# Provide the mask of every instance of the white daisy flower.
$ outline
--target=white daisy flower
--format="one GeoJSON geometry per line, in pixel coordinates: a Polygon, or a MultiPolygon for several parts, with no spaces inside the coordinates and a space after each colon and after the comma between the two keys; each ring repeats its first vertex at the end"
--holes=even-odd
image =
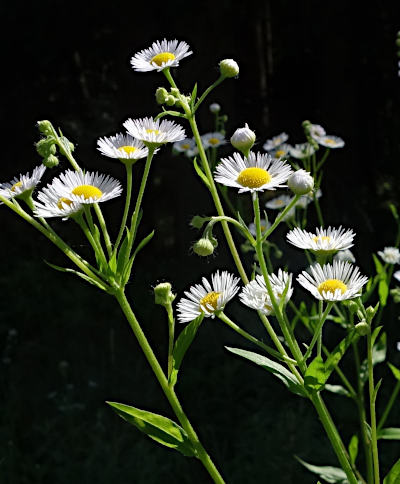
{"type": "Polygon", "coordinates": [[[314,297],[320,300],[333,301],[339,301],[351,299],[360,295],[362,287],[368,282],[368,277],[361,275],[358,267],[354,266],[348,262],[334,261],[332,265],[328,263],[323,266],[317,263],[309,268],[310,273],[304,271],[297,277],[297,281],[306,289],[311,292],[314,297]]]}
{"type": "Polygon", "coordinates": [[[179,65],[179,61],[192,54],[187,43],[183,41],[179,42],[176,40],[169,41],[165,40],[153,42],[152,46],[137,53],[132,57],[130,62],[135,71],[144,72],[156,70],[159,72],[170,67],[176,67],[179,65]]]}
{"type": "Polygon", "coordinates": [[[270,151],[275,149],[287,141],[289,137],[285,132],[283,132],[279,134],[279,135],[267,140],[263,145],[263,149],[266,151],[270,151]]]}
{"type": "Polygon", "coordinates": [[[271,150],[269,154],[274,158],[277,159],[286,158],[290,157],[290,149],[292,148],[290,144],[284,143],[275,149],[271,150]]]}
{"type": "Polygon", "coordinates": [[[321,125],[315,124],[311,124],[309,128],[310,135],[313,139],[317,140],[317,139],[326,135],[326,131],[325,130],[321,125]]]}
{"type": "Polygon", "coordinates": [[[400,270],[395,272],[394,271],[393,277],[398,281],[400,281],[400,270]]]}
{"type": "Polygon", "coordinates": [[[338,148],[342,148],[345,144],[344,140],[342,138],[335,136],[330,135],[326,135],[316,138],[315,138],[318,143],[319,144],[325,147],[333,149],[338,148]]]}
{"type": "MultiPolygon", "coordinates": [[[[242,303],[251,308],[260,311],[266,315],[274,314],[271,298],[269,297],[264,278],[262,275],[257,275],[255,279],[245,286],[239,296],[242,303]]],[[[286,286],[289,286],[285,296],[285,305],[291,297],[293,292],[292,283],[292,275],[280,269],[279,268],[278,275],[272,274],[269,275],[269,280],[271,284],[273,293],[275,297],[277,304],[279,304],[285,290],[286,286]]]]}
{"type": "Polygon", "coordinates": [[[194,148],[186,151],[185,154],[187,157],[191,158],[197,156],[199,152],[197,146],[194,146],[194,148]]]}
{"type": "Polygon", "coordinates": [[[310,250],[317,253],[332,253],[341,250],[347,249],[353,246],[353,241],[355,234],[351,229],[345,229],[340,226],[338,229],[330,227],[328,229],[316,228],[316,233],[311,233],[296,227],[287,234],[287,241],[299,248],[310,250]]]}
{"type": "MultiPolygon", "coordinates": [[[[260,220],[261,233],[263,233],[271,227],[271,223],[263,218],[260,220]]],[[[250,223],[249,226],[249,230],[251,234],[255,236],[257,235],[256,224],[254,223],[250,223]]]]}
{"type": "Polygon", "coordinates": [[[173,149],[178,152],[181,152],[186,153],[189,151],[193,150],[196,146],[195,140],[192,138],[184,138],[183,140],[175,142],[173,145],[173,149]]]}
{"type": "MultiPolygon", "coordinates": [[[[301,196],[296,204],[296,208],[300,208],[305,209],[314,199],[314,193],[312,192],[308,194],[301,196]]],[[[318,189],[315,193],[317,199],[321,198],[322,194],[322,193],[321,189],[318,189]]]]}
{"type": "Polygon", "coordinates": [[[251,152],[245,159],[238,153],[234,153],[232,157],[223,158],[216,168],[214,179],[219,183],[232,187],[239,188],[239,194],[248,191],[253,192],[267,190],[273,190],[284,187],[286,182],[292,171],[289,165],[282,161],[278,160],[273,160],[271,155],[251,152]]]}
{"type": "Polygon", "coordinates": [[[105,156],[123,161],[128,160],[138,160],[147,157],[148,153],[148,149],[142,141],[134,138],[128,134],[126,135],[120,133],[114,136],[100,138],[97,142],[97,149],[105,156]]]}
{"type": "Polygon", "coordinates": [[[346,250],[341,250],[335,255],[333,260],[341,261],[345,262],[346,261],[353,263],[355,263],[356,260],[354,254],[348,249],[344,249],[346,250]]]}
{"type": "Polygon", "coordinates": [[[184,129],[172,121],[166,120],[154,120],[153,118],[131,119],[131,118],[123,123],[123,125],[131,136],[139,140],[143,141],[146,146],[158,146],[167,143],[180,141],[186,138],[184,129]]]}
{"type": "Polygon", "coordinates": [[[197,284],[191,287],[189,291],[185,291],[186,298],[182,298],[177,305],[178,317],[178,321],[183,323],[188,322],[193,320],[203,313],[205,317],[215,318],[215,312],[223,309],[227,303],[235,296],[239,289],[238,284],[240,279],[225,271],[220,272],[218,271],[211,276],[211,285],[205,277],[202,278],[202,284],[197,284]]]}
{"type": "Polygon", "coordinates": [[[216,148],[227,143],[224,137],[225,136],[218,132],[211,132],[201,136],[202,142],[204,146],[205,149],[210,148],[216,148]]]}
{"type": "Polygon", "coordinates": [[[296,144],[293,148],[293,145],[290,149],[290,156],[291,156],[297,159],[303,159],[312,155],[316,152],[316,150],[311,144],[307,143],[304,143],[300,144],[296,144]]]}
{"type": "Polygon", "coordinates": [[[398,248],[394,247],[385,247],[383,251],[378,251],[378,254],[382,259],[385,263],[391,264],[395,264],[400,263],[400,253],[398,248]]]}
{"type": "Polygon", "coordinates": [[[53,179],[52,183],[47,188],[60,198],[67,200],[66,205],[69,201],[84,204],[90,204],[102,202],[109,200],[118,196],[122,193],[122,188],[119,182],[113,178],[102,174],[78,171],[68,170],[57,178],[53,179]]]}
{"type": "Polygon", "coordinates": [[[292,199],[292,197],[288,195],[284,194],[270,200],[265,203],[265,207],[269,208],[270,209],[277,209],[279,210],[284,208],[289,204],[292,199]]]}
{"type": "Polygon", "coordinates": [[[33,171],[31,176],[28,172],[24,175],[20,174],[19,177],[15,177],[9,182],[4,183],[0,185],[0,195],[5,198],[9,199],[20,196],[20,195],[29,190],[33,190],[39,183],[46,169],[45,165],[38,165],[33,171]]]}
{"type": "Polygon", "coordinates": [[[34,203],[35,208],[33,212],[36,217],[48,218],[55,217],[63,217],[64,220],[80,212],[83,208],[83,204],[65,197],[61,197],[57,192],[52,185],[48,185],[48,187],[43,189],[38,193],[37,197],[39,201],[35,200],[34,203]]]}

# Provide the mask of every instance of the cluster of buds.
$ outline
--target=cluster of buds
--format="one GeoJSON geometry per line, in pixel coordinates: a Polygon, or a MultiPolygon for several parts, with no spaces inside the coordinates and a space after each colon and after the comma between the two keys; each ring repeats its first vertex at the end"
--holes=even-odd
{"type": "Polygon", "coordinates": [[[59,160],[56,155],[58,146],[60,154],[65,155],[74,151],[74,145],[64,136],[58,136],[49,120],[43,120],[38,122],[38,130],[45,136],[36,143],[36,149],[39,155],[43,158],[42,163],[48,168],[53,168],[59,165],[59,160]]]}
{"type": "Polygon", "coordinates": [[[171,88],[169,91],[163,87],[159,87],[156,91],[156,102],[160,105],[164,104],[170,107],[174,106],[181,107],[181,99],[182,97],[186,98],[186,102],[190,102],[190,96],[182,96],[177,88],[171,88]]]}
{"type": "Polygon", "coordinates": [[[312,124],[309,120],[305,120],[304,122],[303,120],[302,126],[304,130],[305,135],[309,144],[311,145],[313,149],[318,150],[319,148],[319,146],[317,142],[314,138],[311,133],[312,124]]]}

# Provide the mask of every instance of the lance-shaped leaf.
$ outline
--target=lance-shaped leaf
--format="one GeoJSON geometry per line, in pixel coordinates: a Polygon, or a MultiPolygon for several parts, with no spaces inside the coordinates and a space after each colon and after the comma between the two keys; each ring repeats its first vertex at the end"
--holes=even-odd
{"type": "Polygon", "coordinates": [[[184,429],[170,419],[160,415],[133,407],[115,402],[105,402],[110,405],[117,414],[125,420],[135,426],[141,431],[147,435],[152,439],[166,446],[177,450],[186,456],[190,457],[195,456],[195,451],[184,429]]]}
{"type": "Polygon", "coordinates": [[[206,176],[200,167],[198,166],[196,157],[193,160],[193,164],[196,172],[208,188],[210,189],[210,184],[206,176]]]}
{"type": "Polygon", "coordinates": [[[204,313],[203,313],[188,324],[185,328],[180,334],[175,343],[172,355],[173,357],[173,366],[171,374],[169,380],[169,384],[172,386],[176,385],[178,372],[186,352],[191,344],[204,317],[204,313]]]}
{"type": "Polygon", "coordinates": [[[387,475],[386,476],[383,481],[383,484],[399,484],[400,482],[400,458],[394,465],[387,475]]]}
{"type": "Polygon", "coordinates": [[[337,484],[348,484],[348,480],[346,475],[344,471],[340,468],[335,467],[331,466],[316,466],[308,463],[299,458],[300,457],[295,456],[296,459],[305,467],[310,471],[318,475],[328,483],[337,484]]]}
{"type": "Polygon", "coordinates": [[[325,390],[329,391],[336,394],[348,397],[351,397],[351,395],[349,391],[341,385],[336,385],[326,384],[325,386],[325,390]]]}
{"type": "Polygon", "coordinates": [[[380,429],[377,434],[377,438],[379,439],[390,440],[400,440],[400,428],[383,428],[385,429],[380,429]]]}
{"type": "Polygon", "coordinates": [[[388,365],[392,372],[395,378],[399,381],[400,381],[400,370],[397,368],[392,364],[388,362],[388,365]]]}
{"type": "Polygon", "coordinates": [[[260,366],[273,374],[282,381],[289,390],[298,395],[305,397],[308,396],[303,386],[298,381],[294,375],[282,365],[260,354],[236,348],[224,347],[229,351],[242,357],[260,366]]]}
{"type": "Polygon", "coordinates": [[[351,463],[354,467],[358,453],[358,446],[359,440],[357,434],[353,435],[350,441],[348,448],[351,463]]]}
{"type": "Polygon", "coordinates": [[[46,260],[45,263],[55,270],[66,273],[70,273],[74,274],[80,278],[101,289],[107,292],[108,292],[108,288],[105,282],[104,285],[100,284],[100,283],[84,273],[74,270],[75,269],[66,268],[50,263],[46,260]]]}
{"type": "Polygon", "coordinates": [[[131,258],[124,268],[124,273],[122,278],[122,282],[124,286],[128,281],[131,273],[133,263],[137,255],[150,241],[153,238],[154,234],[154,229],[150,234],[145,237],[138,245],[135,250],[131,258]]]}

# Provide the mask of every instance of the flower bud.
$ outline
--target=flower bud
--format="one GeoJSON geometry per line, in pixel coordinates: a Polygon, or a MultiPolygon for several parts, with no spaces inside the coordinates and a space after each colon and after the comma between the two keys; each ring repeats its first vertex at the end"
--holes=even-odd
{"type": "Polygon", "coordinates": [[[363,336],[367,335],[370,331],[370,327],[364,320],[362,321],[356,325],[355,324],[355,328],[358,334],[362,336],[363,336]]]}
{"type": "Polygon", "coordinates": [[[239,73],[239,67],[237,63],[232,59],[223,59],[219,64],[221,76],[228,78],[236,77],[239,73]]]}
{"type": "Polygon", "coordinates": [[[170,95],[168,95],[165,102],[167,106],[174,106],[176,102],[176,98],[174,96],[170,95]]]}
{"type": "Polygon", "coordinates": [[[221,111],[221,106],[217,103],[212,103],[209,107],[209,108],[211,112],[211,113],[215,114],[219,113],[220,109],[221,111]]]}
{"type": "Polygon", "coordinates": [[[154,291],[155,303],[156,304],[164,306],[168,306],[172,303],[175,298],[175,296],[172,292],[172,287],[170,283],[168,282],[164,282],[166,283],[161,283],[154,287],[154,291]]]}
{"type": "Polygon", "coordinates": [[[369,306],[366,309],[367,321],[370,322],[371,322],[375,315],[379,307],[379,303],[377,303],[375,307],[369,306]]]}
{"type": "Polygon", "coordinates": [[[349,310],[351,314],[355,314],[357,312],[358,308],[357,302],[349,300],[347,305],[349,310]]]}
{"type": "Polygon", "coordinates": [[[50,155],[55,155],[56,151],[55,141],[53,137],[50,136],[39,140],[36,144],[36,149],[39,155],[45,158],[50,155]]]}
{"type": "Polygon", "coordinates": [[[300,169],[293,173],[289,178],[287,182],[288,186],[293,192],[296,195],[304,195],[308,193],[313,189],[314,185],[314,180],[310,173],[302,169],[300,169]]]}
{"type": "Polygon", "coordinates": [[[250,150],[255,142],[256,136],[254,132],[250,130],[247,123],[246,123],[244,128],[240,128],[235,131],[230,140],[233,147],[234,147],[240,151],[246,156],[247,156],[250,150]]]}
{"type": "Polygon", "coordinates": [[[159,87],[156,91],[155,98],[156,96],[156,102],[160,105],[165,103],[167,99],[168,95],[168,91],[164,88],[163,87],[159,87]]]}
{"type": "Polygon", "coordinates": [[[205,257],[213,254],[214,250],[214,246],[212,242],[207,238],[200,238],[193,246],[193,251],[198,255],[202,257],[205,257]]]}
{"type": "Polygon", "coordinates": [[[46,120],[41,120],[43,121],[38,121],[37,125],[40,132],[41,132],[46,135],[51,135],[53,132],[53,127],[50,121],[46,120]]]}
{"type": "Polygon", "coordinates": [[[57,156],[50,154],[50,155],[44,158],[42,162],[44,166],[45,166],[48,168],[53,168],[59,165],[59,160],[57,157],[57,156]]]}

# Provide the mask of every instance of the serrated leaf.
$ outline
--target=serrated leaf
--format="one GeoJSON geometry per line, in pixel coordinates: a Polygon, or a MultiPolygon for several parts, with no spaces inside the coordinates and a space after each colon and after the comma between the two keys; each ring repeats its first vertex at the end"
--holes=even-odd
{"type": "Polygon", "coordinates": [[[152,439],[166,446],[177,450],[186,456],[195,456],[195,451],[184,429],[169,418],[133,407],[115,402],[105,402],[111,406],[116,413],[125,420],[133,425],[152,439]]]}
{"type": "Polygon", "coordinates": [[[317,392],[323,389],[326,379],[326,373],[325,364],[321,356],[316,356],[313,360],[308,367],[305,374],[304,379],[304,383],[307,389],[317,392]]]}
{"type": "Polygon", "coordinates": [[[400,484],[400,458],[394,465],[386,476],[383,481],[383,484],[400,484]]]}
{"type": "Polygon", "coordinates": [[[300,457],[295,456],[296,459],[305,467],[310,471],[318,475],[328,483],[336,484],[348,484],[347,476],[344,471],[340,468],[335,467],[331,466],[316,466],[308,463],[299,458],[300,457]]]}
{"type": "Polygon", "coordinates": [[[395,378],[399,381],[400,381],[400,370],[394,366],[394,365],[389,362],[388,361],[388,365],[392,372],[395,378]]]}
{"type": "Polygon", "coordinates": [[[377,434],[377,438],[379,439],[390,440],[400,440],[400,428],[386,428],[378,430],[377,434]]]}
{"type": "Polygon", "coordinates": [[[325,384],[325,390],[329,391],[336,394],[344,396],[349,397],[351,396],[350,392],[347,390],[341,385],[337,385],[325,384]]]}
{"type": "Polygon", "coordinates": [[[353,435],[350,441],[348,448],[350,459],[352,465],[355,466],[356,459],[358,454],[358,444],[359,442],[357,434],[353,435]]]}
{"type": "Polygon", "coordinates": [[[299,383],[293,374],[282,365],[273,361],[266,357],[257,353],[252,352],[236,348],[224,347],[229,351],[250,361],[260,366],[268,371],[273,374],[282,381],[289,390],[298,395],[303,396],[307,396],[305,389],[299,383]]]}
{"type": "Polygon", "coordinates": [[[178,372],[181,365],[182,361],[196,334],[200,325],[204,318],[204,313],[203,313],[188,324],[180,334],[175,343],[172,355],[173,357],[173,366],[171,374],[169,380],[169,385],[174,386],[177,381],[178,372]]]}
{"type": "Polygon", "coordinates": [[[197,159],[195,157],[193,160],[193,164],[196,172],[208,188],[209,189],[210,189],[210,185],[209,181],[204,173],[197,163],[197,159]]]}

